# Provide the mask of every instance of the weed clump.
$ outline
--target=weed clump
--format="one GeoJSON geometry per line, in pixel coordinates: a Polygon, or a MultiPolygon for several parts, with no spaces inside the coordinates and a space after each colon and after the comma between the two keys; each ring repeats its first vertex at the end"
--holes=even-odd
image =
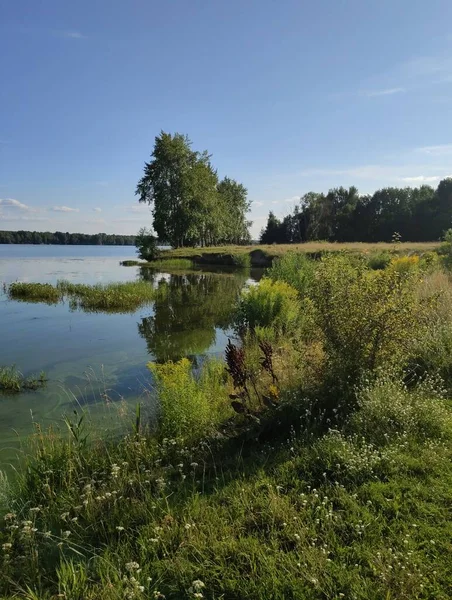
{"type": "Polygon", "coordinates": [[[0,392],[13,393],[17,393],[26,390],[35,390],[43,386],[46,382],[46,377],[43,371],[39,375],[26,377],[14,366],[0,366],[0,392]]]}

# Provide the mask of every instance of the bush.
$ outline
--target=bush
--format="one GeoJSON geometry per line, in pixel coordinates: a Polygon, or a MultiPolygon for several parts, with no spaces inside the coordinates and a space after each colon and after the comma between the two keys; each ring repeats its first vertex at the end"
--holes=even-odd
{"type": "Polygon", "coordinates": [[[170,361],[163,364],[147,363],[156,380],[158,399],[160,406],[159,435],[168,438],[182,438],[184,442],[189,441],[194,442],[210,433],[214,425],[219,423],[226,414],[230,414],[229,401],[225,384],[225,374],[223,362],[211,361],[205,363],[198,378],[194,375],[191,363],[186,357],[177,362],[170,361]]]}
{"type": "Polygon", "coordinates": [[[347,427],[348,431],[357,435],[362,435],[370,442],[377,445],[385,445],[397,438],[411,436],[419,440],[443,438],[452,432],[450,411],[446,407],[444,401],[444,392],[440,380],[428,377],[410,390],[396,375],[384,374],[371,383],[369,383],[360,389],[357,396],[358,409],[351,417],[347,427]]]}
{"type": "Polygon", "coordinates": [[[391,261],[391,255],[388,251],[383,251],[371,255],[368,260],[367,264],[370,269],[375,270],[383,270],[388,266],[391,261]]]}
{"type": "Polygon", "coordinates": [[[258,327],[272,327],[278,333],[288,333],[294,329],[300,314],[300,305],[297,290],[283,281],[274,281],[265,277],[258,285],[251,286],[244,291],[239,303],[237,319],[237,324],[239,329],[247,328],[253,331],[258,327]]]}
{"type": "Polygon", "coordinates": [[[234,254],[233,253],[232,258],[234,265],[235,266],[242,268],[250,268],[251,264],[251,259],[250,254],[246,253],[244,254],[234,254]]]}
{"type": "Polygon", "coordinates": [[[392,259],[390,263],[390,268],[402,274],[405,274],[414,271],[418,270],[420,265],[420,259],[418,255],[414,255],[410,256],[403,256],[392,259]]]}
{"type": "Polygon", "coordinates": [[[157,259],[160,255],[160,251],[158,248],[158,240],[149,230],[145,228],[141,228],[138,233],[136,237],[135,243],[137,248],[137,252],[140,258],[149,262],[157,259]]]}
{"type": "Polygon", "coordinates": [[[304,253],[290,252],[275,260],[272,266],[267,272],[267,276],[274,281],[283,281],[287,283],[297,290],[301,296],[305,296],[312,282],[314,273],[315,265],[313,260],[306,257],[304,253]]]}
{"type": "Polygon", "coordinates": [[[418,280],[414,274],[401,274],[395,269],[372,271],[361,265],[353,267],[346,257],[329,256],[323,259],[316,272],[311,295],[314,305],[314,318],[321,332],[326,353],[329,372],[325,373],[327,386],[339,387],[348,396],[363,374],[384,365],[402,365],[408,350],[419,335],[423,304],[416,298],[415,285],[418,280]]]}

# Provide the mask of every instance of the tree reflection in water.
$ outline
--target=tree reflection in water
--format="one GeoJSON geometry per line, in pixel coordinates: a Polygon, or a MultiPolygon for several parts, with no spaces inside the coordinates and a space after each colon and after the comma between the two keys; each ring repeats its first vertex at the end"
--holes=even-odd
{"type": "MultiPolygon", "coordinates": [[[[231,327],[234,307],[240,291],[249,278],[249,272],[236,272],[230,273],[214,273],[204,272],[164,275],[168,285],[168,293],[154,303],[153,315],[142,318],[138,326],[139,333],[146,341],[148,350],[156,361],[178,360],[183,357],[202,354],[216,342],[216,329],[226,330],[231,327]]],[[[141,268],[141,277],[147,280],[156,281],[163,275],[147,268],[141,268]]]]}

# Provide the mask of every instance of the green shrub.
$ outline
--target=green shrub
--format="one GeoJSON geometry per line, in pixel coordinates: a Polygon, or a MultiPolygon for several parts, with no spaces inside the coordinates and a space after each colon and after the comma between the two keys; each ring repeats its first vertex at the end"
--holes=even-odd
{"type": "Polygon", "coordinates": [[[287,283],[297,290],[301,296],[305,296],[312,282],[315,268],[315,264],[313,260],[308,258],[305,253],[289,252],[274,261],[271,268],[267,272],[267,276],[274,281],[283,281],[287,283]]]}
{"type": "Polygon", "coordinates": [[[214,425],[218,423],[224,415],[229,413],[229,402],[227,393],[225,389],[224,366],[221,362],[213,361],[208,362],[204,365],[198,378],[195,377],[191,363],[186,357],[177,362],[168,361],[162,364],[148,363],[148,367],[155,377],[158,399],[160,407],[159,430],[159,435],[168,438],[181,438],[185,441],[196,441],[210,433],[214,425]]]}
{"type": "Polygon", "coordinates": [[[140,259],[147,261],[151,261],[156,259],[160,256],[160,251],[158,247],[158,241],[156,237],[147,229],[144,227],[139,230],[138,234],[135,239],[135,243],[137,248],[137,252],[140,259]]]}
{"type": "Polygon", "coordinates": [[[377,445],[385,445],[397,438],[408,435],[420,439],[438,439],[450,434],[452,430],[452,422],[450,412],[446,407],[444,401],[444,392],[439,381],[428,377],[409,390],[399,377],[388,374],[384,374],[371,383],[362,387],[357,394],[358,409],[351,417],[347,427],[348,431],[363,436],[370,442],[377,445]]]}
{"type": "Polygon", "coordinates": [[[300,304],[297,291],[284,281],[274,281],[265,277],[256,285],[252,285],[243,292],[239,304],[236,323],[239,329],[246,329],[254,330],[258,327],[272,327],[277,333],[287,333],[294,329],[300,314],[300,304]]]}
{"type": "Polygon", "coordinates": [[[363,266],[352,266],[346,257],[329,256],[323,259],[316,271],[311,294],[314,305],[314,319],[321,332],[329,370],[325,375],[328,386],[339,386],[344,394],[350,396],[353,386],[365,372],[372,371],[383,365],[401,365],[406,356],[407,350],[420,334],[420,325],[423,305],[418,301],[415,291],[417,276],[410,273],[404,275],[393,269],[372,271],[363,266]]]}
{"type": "Polygon", "coordinates": [[[392,258],[390,253],[386,251],[382,251],[377,253],[372,254],[368,259],[367,264],[370,269],[375,270],[382,270],[386,268],[389,264],[392,258]]]}
{"type": "Polygon", "coordinates": [[[247,253],[243,253],[245,254],[233,254],[232,257],[234,265],[235,266],[242,268],[249,268],[251,265],[251,258],[249,254],[247,253]]]}

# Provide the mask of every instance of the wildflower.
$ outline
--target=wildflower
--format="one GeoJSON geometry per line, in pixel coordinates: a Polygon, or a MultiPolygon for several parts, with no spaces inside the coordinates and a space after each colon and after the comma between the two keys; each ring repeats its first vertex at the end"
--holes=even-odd
{"type": "Polygon", "coordinates": [[[124,531],[125,528],[122,526],[118,526],[116,527],[117,531],[121,532],[124,531]]]}
{"type": "Polygon", "coordinates": [[[185,527],[186,530],[189,530],[191,527],[192,526],[188,523],[186,523],[184,527],[185,527]]]}
{"type": "Polygon", "coordinates": [[[10,543],[5,543],[2,545],[2,549],[5,551],[7,551],[11,549],[12,548],[12,544],[10,543]]]}
{"type": "Polygon", "coordinates": [[[137,562],[133,561],[125,564],[125,566],[127,570],[132,571],[137,570],[141,567],[140,566],[137,562]]]}
{"type": "Polygon", "coordinates": [[[29,511],[32,513],[36,513],[40,511],[41,510],[40,507],[34,507],[29,509],[29,511]]]}
{"type": "Polygon", "coordinates": [[[204,582],[198,579],[198,580],[193,581],[192,584],[193,589],[198,592],[205,587],[205,586],[204,582]]]}
{"type": "Polygon", "coordinates": [[[6,521],[8,520],[12,520],[17,516],[13,513],[8,513],[4,516],[4,520],[6,521]]]}
{"type": "Polygon", "coordinates": [[[67,538],[71,535],[71,531],[67,531],[69,530],[65,531],[64,531],[62,535],[63,535],[63,537],[67,538]]]}
{"type": "Polygon", "coordinates": [[[194,470],[197,466],[198,468],[198,463],[194,462],[193,461],[190,465],[194,470]]]}
{"type": "Polygon", "coordinates": [[[300,541],[301,538],[299,534],[294,534],[295,539],[298,541],[300,541]]]}
{"type": "Polygon", "coordinates": [[[152,543],[158,543],[159,541],[159,539],[157,538],[151,538],[148,540],[152,543]]]}

